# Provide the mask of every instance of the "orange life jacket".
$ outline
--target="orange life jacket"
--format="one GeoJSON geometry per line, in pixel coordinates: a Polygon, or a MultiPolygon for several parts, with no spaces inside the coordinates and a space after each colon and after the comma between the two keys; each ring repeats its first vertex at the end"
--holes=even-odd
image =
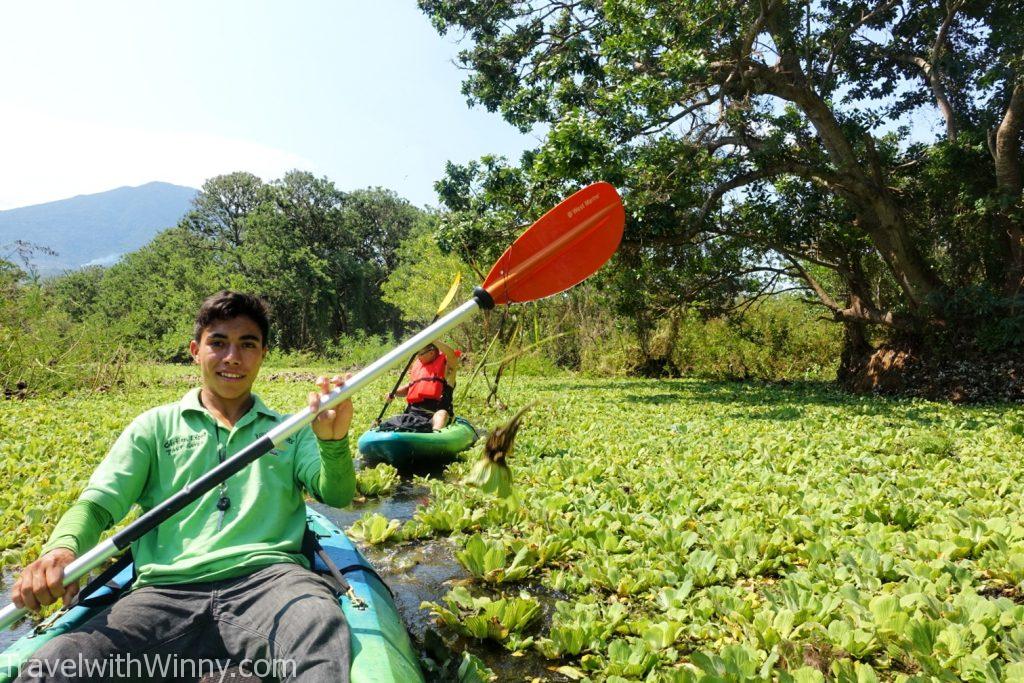
{"type": "Polygon", "coordinates": [[[412,405],[424,400],[441,399],[446,382],[445,378],[447,363],[445,355],[439,352],[434,360],[425,364],[417,358],[412,366],[410,375],[411,385],[406,398],[408,404],[412,405]]]}

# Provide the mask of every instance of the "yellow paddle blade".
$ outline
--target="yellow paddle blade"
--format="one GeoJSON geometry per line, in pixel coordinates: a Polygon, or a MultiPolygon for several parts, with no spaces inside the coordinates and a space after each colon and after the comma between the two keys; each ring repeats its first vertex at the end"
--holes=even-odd
{"type": "Polygon", "coordinates": [[[461,273],[457,273],[455,278],[448,292],[437,310],[437,316],[440,316],[453,300],[459,288],[461,281],[461,273]]]}

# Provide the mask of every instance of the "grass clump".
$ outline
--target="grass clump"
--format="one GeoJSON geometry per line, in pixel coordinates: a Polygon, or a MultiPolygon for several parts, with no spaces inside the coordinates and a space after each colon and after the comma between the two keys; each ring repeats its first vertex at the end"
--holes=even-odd
{"type": "Polygon", "coordinates": [[[92,321],[74,322],[62,308],[53,305],[43,288],[33,284],[23,285],[9,284],[0,286],[0,390],[5,398],[23,398],[29,394],[68,391],[75,389],[107,389],[126,380],[126,365],[133,359],[132,353],[111,336],[104,326],[92,321]]]}

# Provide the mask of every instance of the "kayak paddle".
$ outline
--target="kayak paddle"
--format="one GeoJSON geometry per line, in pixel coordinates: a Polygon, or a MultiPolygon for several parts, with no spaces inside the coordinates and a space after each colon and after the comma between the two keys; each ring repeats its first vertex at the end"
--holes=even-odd
{"type": "MultiPolygon", "coordinates": [[[[375,427],[379,426],[388,408],[393,400],[394,396],[415,358],[413,354],[409,359],[399,376],[393,388],[389,393],[379,414],[372,424],[375,427]]],[[[461,272],[457,274],[448,292],[431,320],[431,324],[437,321],[437,320],[453,299],[458,290],[461,280],[461,272]]]]}
{"type": "MultiPolygon", "coordinates": [[[[312,412],[307,408],[287,418],[272,430],[145,513],[65,567],[62,580],[64,587],[76,581],[194,501],[310,424],[320,412],[333,408],[368,383],[450,329],[456,327],[480,309],[539,299],[559,293],[589,277],[609,259],[618,247],[624,229],[625,215],[621,200],[613,186],[599,181],[575,193],[542,216],[507,249],[493,266],[482,286],[475,288],[471,299],[352,376],[344,385],[321,397],[319,412],[312,412]]],[[[11,603],[0,611],[0,631],[19,620],[28,611],[11,603]]]]}

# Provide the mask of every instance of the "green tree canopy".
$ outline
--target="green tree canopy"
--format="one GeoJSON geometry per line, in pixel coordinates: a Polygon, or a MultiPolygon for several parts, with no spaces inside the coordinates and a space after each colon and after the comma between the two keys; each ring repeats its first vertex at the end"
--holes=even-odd
{"type": "MultiPolygon", "coordinates": [[[[384,300],[399,309],[406,321],[424,324],[429,323],[436,313],[438,305],[443,301],[457,275],[469,276],[469,269],[454,252],[443,253],[438,246],[435,234],[437,227],[436,217],[428,216],[417,225],[406,239],[395,251],[397,262],[382,287],[384,300]]],[[[467,298],[472,285],[471,277],[463,281],[454,300],[456,306],[467,298]]]]}
{"type": "MultiPolygon", "coordinates": [[[[270,303],[274,320],[272,345],[285,350],[327,351],[343,336],[396,334],[401,323],[399,310],[384,300],[381,287],[398,260],[396,250],[416,224],[424,220],[426,214],[385,188],[373,187],[345,193],[326,178],[294,170],[268,183],[249,173],[239,172],[209,178],[180,224],[159,234],[153,241],[109,268],[90,268],[69,272],[46,284],[47,290],[76,321],[97,322],[144,352],[161,359],[185,359],[194,315],[202,299],[221,289],[243,290],[264,296],[270,303]]],[[[25,278],[24,271],[12,270],[8,278],[25,278]]]]}
{"type": "Polygon", "coordinates": [[[210,178],[196,197],[191,210],[176,227],[162,232],[141,250],[128,254],[113,267],[72,271],[46,284],[48,290],[73,319],[97,321],[156,358],[185,360],[193,317],[202,299],[221,289],[245,290],[264,296],[271,304],[275,324],[272,344],[284,350],[326,351],[342,336],[396,333],[401,323],[399,310],[382,299],[381,285],[398,262],[396,248],[426,215],[391,191],[377,187],[343,193],[330,180],[295,170],[274,181],[264,182],[252,174],[241,172],[210,178]]]}
{"type": "Polygon", "coordinates": [[[301,172],[292,172],[262,189],[260,202],[245,216],[242,242],[233,249],[250,289],[265,294],[273,305],[282,347],[321,350],[340,335],[360,333],[381,334],[394,333],[399,322],[399,312],[381,299],[381,286],[396,262],[395,250],[423,213],[389,190],[373,188],[348,193],[338,190],[331,181],[301,172]]]}
{"type": "MultiPolygon", "coordinates": [[[[676,292],[701,292],[700,283],[732,283],[718,295],[751,290],[758,283],[795,282],[853,331],[852,344],[863,344],[866,323],[910,336],[937,329],[971,329],[1008,320],[1020,295],[1024,268],[1021,131],[1024,121],[1024,1],[908,0],[743,0],[731,3],[667,0],[505,0],[419,0],[441,33],[456,32],[467,40],[458,61],[469,72],[462,88],[467,97],[524,129],[546,125],[546,140],[515,168],[494,159],[450,168],[438,188],[444,204],[455,213],[447,244],[474,244],[494,225],[528,217],[574,185],[602,178],[624,189],[629,217],[625,247],[634,251],[632,268],[642,280],[648,266],[675,279],[676,292]],[[936,140],[923,140],[920,131],[932,117],[942,123],[936,140]],[[488,199],[474,204],[472,187],[488,199]]],[[[653,280],[648,288],[673,287],[653,280]]]]}
{"type": "MultiPolygon", "coordinates": [[[[105,272],[92,301],[89,314],[107,323],[114,337],[125,339],[159,359],[183,361],[189,358],[187,344],[191,336],[195,312],[203,298],[222,288],[232,286],[231,274],[222,264],[205,257],[192,233],[180,226],[161,232],[146,246],[127,255],[105,272]]],[[[72,287],[83,278],[78,273],[70,273],[54,284],[55,292],[74,296],[72,287]]]]}

